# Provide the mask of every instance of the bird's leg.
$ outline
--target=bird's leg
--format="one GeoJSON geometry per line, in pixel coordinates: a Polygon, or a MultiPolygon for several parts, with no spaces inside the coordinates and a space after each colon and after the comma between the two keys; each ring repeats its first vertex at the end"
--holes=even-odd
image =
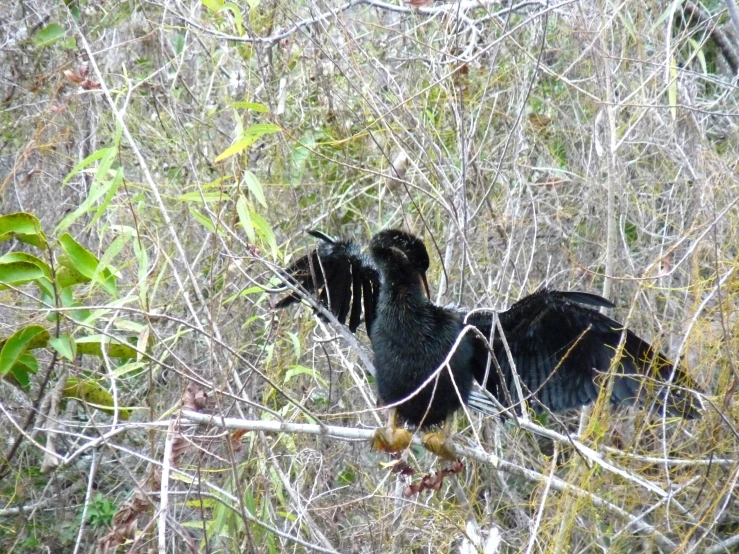
{"type": "Polygon", "coordinates": [[[425,448],[445,460],[454,461],[457,457],[456,450],[450,437],[454,421],[454,417],[448,417],[444,422],[442,430],[439,432],[428,433],[423,436],[422,443],[425,448]]]}
{"type": "Polygon", "coordinates": [[[410,444],[412,440],[412,435],[408,430],[397,427],[397,413],[394,408],[390,410],[390,417],[387,426],[376,430],[371,441],[371,445],[373,449],[385,452],[399,452],[405,450],[410,444]]]}

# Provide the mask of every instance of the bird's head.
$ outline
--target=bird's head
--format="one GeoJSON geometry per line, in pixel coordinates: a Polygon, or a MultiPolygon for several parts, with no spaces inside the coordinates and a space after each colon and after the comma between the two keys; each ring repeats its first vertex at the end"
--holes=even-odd
{"type": "Polygon", "coordinates": [[[427,297],[430,296],[426,273],[430,265],[428,253],[424,244],[418,237],[404,231],[396,229],[390,229],[375,234],[371,240],[369,250],[376,262],[386,271],[391,272],[397,277],[403,276],[420,280],[427,297]]]}

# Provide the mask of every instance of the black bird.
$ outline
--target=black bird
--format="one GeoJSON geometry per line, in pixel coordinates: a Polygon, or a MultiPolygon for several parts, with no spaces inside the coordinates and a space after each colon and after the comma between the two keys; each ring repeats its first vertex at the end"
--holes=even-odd
{"type": "MultiPolygon", "coordinates": [[[[428,267],[428,256],[423,242],[412,236],[392,230],[378,233],[371,240],[369,252],[380,274],[380,286],[369,334],[375,356],[376,382],[379,397],[383,404],[392,406],[390,426],[377,432],[373,441],[375,448],[392,451],[406,449],[411,437],[409,432],[396,426],[397,419],[424,428],[451,421],[449,416],[467,402],[472,388],[474,343],[465,337],[454,347],[464,325],[461,315],[449,309],[435,305],[429,300],[425,272],[428,267]],[[423,271],[411,261],[414,252],[422,253],[415,258],[422,261],[423,271]]],[[[427,433],[422,440],[426,447],[445,458],[454,458],[453,450],[445,441],[449,430],[447,423],[441,434],[427,433]]]]}
{"type": "MultiPolygon", "coordinates": [[[[364,303],[365,322],[375,355],[379,398],[387,405],[402,401],[392,413],[389,427],[376,433],[374,444],[379,449],[395,451],[406,447],[411,434],[396,428],[397,419],[425,427],[441,423],[464,402],[477,411],[490,412],[490,403],[485,397],[471,391],[472,377],[506,407],[521,404],[519,389],[536,412],[545,409],[560,411],[589,404],[598,398],[602,377],[611,369],[624,332],[623,325],[591,308],[615,306],[608,300],[590,293],[541,290],[520,300],[508,310],[496,314],[505,342],[495,324],[496,312],[436,306],[429,299],[425,274],[430,262],[423,241],[401,230],[388,230],[374,235],[367,255],[352,241],[338,241],[316,231],[310,233],[322,241],[318,249],[297,260],[286,273],[308,292],[319,292],[319,301],[328,307],[342,325],[350,313],[349,328],[355,332],[361,321],[361,308],[364,303]],[[490,342],[469,331],[460,339],[447,368],[412,396],[444,363],[465,325],[471,325],[490,342]]],[[[653,399],[669,414],[690,418],[699,415],[700,400],[688,390],[698,389],[688,374],[628,329],[614,372],[612,404],[630,404],[639,399],[653,399]]],[[[447,458],[451,451],[443,433],[425,436],[426,447],[447,458]]],[[[299,300],[298,295],[290,295],[276,304],[279,309],[299,300]]]]}
{"type": "MultiPolygon", "coordinates": [[[[402,451],[410,442],[412,434],[396,425],[400,421],[424,428],[441,424],[468,399],[473,380],[472,365],[472,344],[465,340],[455,351],[446,368],[440,370],[436,379],[432,376],[446,359],[464,325],[460,314],[436,305],[428,300],[429,293],[425,274],[429,266],[429,258],[424,243],[414,236],[399,230],[388,230],[376,234],[371,241],[368,254],[363,254],[354,241],[337,241],[317,231],[308,232],[322,241],[317,250],[297,260],[286,272],[307,290],[319,292],[319,300],[328,307],[342,325],[349,318],[349,328],[353,333],[360,324],[362,302],[364,306],[365,323],[374,351],[378,395],[383,405],[391,405],[389,426],[376,432],[373,442],[375,448],[387,451],[402,451]]],[[[424,438],[424,444],[439,455],[450,458],[452,453],[445,446],[446,434],[428,433],[424,438]]],[[[291,294],[276,304],[281,309],[300,300],[299,295],[291,294]]]]}

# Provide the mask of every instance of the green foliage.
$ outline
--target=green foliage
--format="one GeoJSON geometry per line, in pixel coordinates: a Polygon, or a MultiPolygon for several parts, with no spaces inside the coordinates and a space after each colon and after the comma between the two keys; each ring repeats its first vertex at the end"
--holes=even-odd
{"type": "Polygon", "coordinates": [[[98,492],[94,497],[87,508],[86,514],[88,523],[93,529],[102,528],[108,528],[111,524],[116,511],[116,505],[106,499],[102,493],[98,492]]]}
{"type": "Polygon", "coordinates": [[[565,142],[557,138],[552,138],[549,143],[550,147],[550,152],[552,156],[558,163],[561,168],[566,168],[567,164],[567,151],[565,142]]]}
{"type": "MultiPolygon", "coordinates": [[[[40,292],[40,307],[52,308],[58,305],[73,307],[80,305],[75,298],[75,289],[80,285],[90,283],[99,284],[105,293],[114,298],[117,293],[117,277],[109,267],[131,236],[131,232],[122,232],[112,243],[101,260],[80,244],[68,233],[64,232],[54,241],[49,242],[37,218],[29,213],[14,213],[0,217],[0,240],[16,239],[40,250],[39,257],[25,252],[11,252],[0,258],[0,290],[35,284],[40,292]],[[50,250],[59,264],[53,272],[51,262],[43,260],[40,256],[48,256],[50,250]]],[[[52,337],[52,331],[39,324],[30,324],[18,328],[11,336],[0,340],[0,377],[15,385],[27,393],[31,390],[32,378],[38,371],[38,359],[32,351],[41,348],[54,349],[61,357],[73,361],[78,354],[124,360],[136,358],[138,352],[127,341],[101,334],[90,334],[85,326],[52,337]]],[[[79,382],[76,378],[68,378],[64,391],[65,398],[77,398],[106,413],[112,413],[113,400],[111,394],[92,381],[79,382]]],[[[85,321],[88,325],[94,323],[95,316],[87,310],[73,310],[66,313],[72,321],[85,321]]],[[[61,314],[50,312],[51,320],[61,322],[61,314]]],[[[120,417],[128,420],[129,410],[120,410],[120,417]]],[[[75,218],[67,218],[67,223],[57,228],[66,228],[75,218]]],[[[105,164],[106,154],[94,157],[105,164]]],[[[72,171],[81,169],[83,163],[72,171]]]]}
{"type": "Polygon", "coordinates": [[[51,23],[40,29],[36,34],[34,38],[34,44],[38,47],[44,47],[49,46],[62,39],[66,34],[66,30],[60,25],[56,23],[51,23]]]}
{"type": "MultiPolygon", "coordinates": [[[[95,381],[76,378],[68,378],[62,392],[62,398],[78,400],[86,404],[90,407],[111,415],[115,412],[115,401],[112,395],[95,381]]],[[[122,419],[127,421],[130,417],[130,410],[119,407],[118,415],[122,419]]]]}
{"type": "Polygon", "coordinates": [[[107,292],[113,296],[117,295],[116,281],[111,271],[104,266],[100,264],[99,260],[90,252],[74,240],[68,233],[64,233],[59,239],[59,243],[66,256],[61,256],[58,261],[62,266],[80,274],[89,281],[94,281],[100,283],[107,292]]]}
{"type": "Polygon", "coordinates": [[[46,247],[46,237],[42,230],[38,218],[30,214],[24,213],[14,213],[0,216],[0,242],[15,238],[20,241],[42,249],[46,247]]]}
{"type": "Polygon", "coordinates": [[[268,107],[263,104],[258,103],[254,102],[249,102],[243,101],[241,102],[232,102],[230,105],[235,108],[239,108],[244,109],[255,111],[261,113],[268,113],[269,111],[268,107]]]}
{"type": "Polygon", "coordinates": [[[638,241],[639,237],[638,229],[634,223],[629,221],[625,221],[623,231],[628,245],[631,246],[635,245],[638,241]]]}
{"type": "Polygon", "coordinates": [[[48,339],[49,333],[43,327],[36,325],[30,325],[18,331],[4,342],[0,355],[0,377],[6,377],[10,372],[15,382],[28,393],[30,380],[29,374],[37,372],[37,364],[34,357],[27,352],[31,344],[48,339]]]}
{"type": "Polygon", "coordinates": [[[284,382],[287,384],[294,378],[301,375],[307,375],[319,382],[323,387],[328,387],[327,382],[318,374],[316,372],[314,368],[311,368],[300,365],[294,365],[289,368],[285,374],[284,382]]]}
{"type": "Polygon", "coordinates": [[[357,482],[357,477],[355,468],[351,466],[347,465],[342,470],[337,477],[337,482],[341,485],[351,485],[357,482]]]}
{"type": "Polygon", "coordinates": [[[242,137],[216,157],[214,161],[218,162],[243,151],[253,144],[266,134],[276,133],[282,130],[278,125],[268,124],[254,124],[243,132],[242,137]]]}

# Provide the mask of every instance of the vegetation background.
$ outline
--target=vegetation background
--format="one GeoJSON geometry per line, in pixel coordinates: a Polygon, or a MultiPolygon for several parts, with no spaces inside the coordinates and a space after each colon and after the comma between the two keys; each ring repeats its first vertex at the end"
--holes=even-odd
{"type": "Polygon", "coordinates": [[[9,553],[130,552],[413,552],[736,552],[739,544],[739,409],[733,395],[739,376],[739,86],[739,18],[734,1],[554,0],[427,2],[310,0],[55,2],[9,0],[0,8],[0,213],[33,213],[46,235],[39,248],[0,232],[6,272],[27,252],[44,261],[33,265],[79,272],[65,287],[54,270],[50,289],[6,276],[0,296],[0,337],[42,327],[47,340],[18,349],[11,374],[0,352],[0,453],[0,551],[9,553]],[[415,447],[406,458],[413,475],[392,474],[388,456],[370,451],[365,441],[311,435],[304,426],[281,433],[260,432],[258,423],[331,424],[365,436],[382,423],[366,366],[367,335],[354,342],[304,307],[277,314],[263,289],[280,267],[315,245],[306,228],[366,240],[373,232],[397,225],[422,236],[432,251],[431,283],[438,301],[502,309],[543,285],[602,293],[619,305],[613,315],[684,363],[707,394],[704,418],[686,422],[647,417],[643,408],[613,410],[604,402],[580,422],[578,413],[542,423],[555,433],[545,440],[511,423],[460,417],[457,441],[474,453],[437,490],[407,496],[406,487],[445,465],[415,447]],[[182,408],[243,419],[242,431],[188,418],[182,408]],[[129,354],[117,356],[97,337],[116,337],[129,354]],[[580,454],[563,435],[581,423],[580,454]],[[84,351],[85,337],[99,347],[84,351]]]}

